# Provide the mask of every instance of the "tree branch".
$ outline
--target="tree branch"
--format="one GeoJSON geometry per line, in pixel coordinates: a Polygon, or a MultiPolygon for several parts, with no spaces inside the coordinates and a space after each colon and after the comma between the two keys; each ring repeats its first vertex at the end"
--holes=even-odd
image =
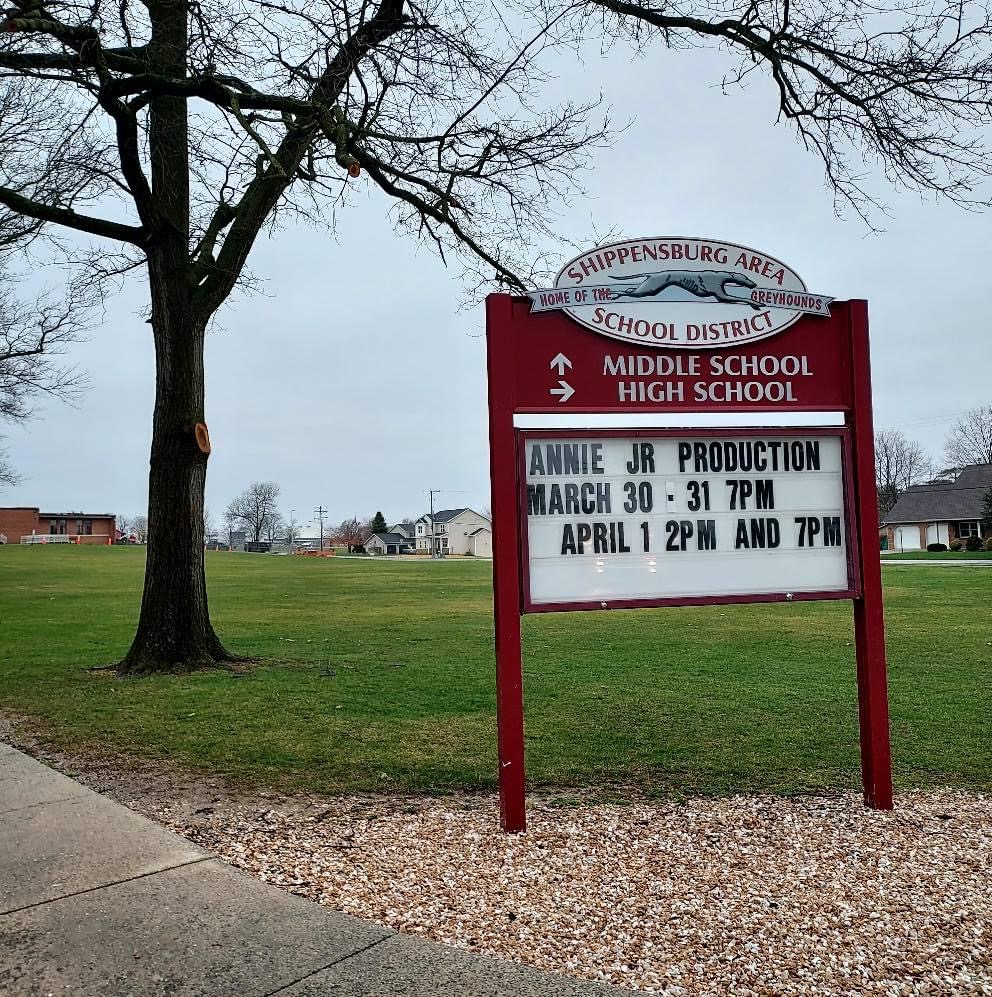
{"type": "Polygon", "coordinates": [[[53,223],[86,233],[130,243],[143,248],[146,242],[146,230],[142,227],[132,226],[78,213],[71,209],[44,204],[26,197],[9,188],[0,186],[0,203],[11,210],[42,222],[53,223]]]}

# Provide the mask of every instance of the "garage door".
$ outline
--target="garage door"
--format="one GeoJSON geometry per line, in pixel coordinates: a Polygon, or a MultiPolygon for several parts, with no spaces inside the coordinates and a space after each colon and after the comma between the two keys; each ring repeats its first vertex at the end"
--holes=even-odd
{"type": "Polygon", "coordinates": [[[920,529],[916,526],[900,526],[895,528],[895,545],[897,549],[908,550],[917,550],[921,549],[920,540],[920,529]]]}

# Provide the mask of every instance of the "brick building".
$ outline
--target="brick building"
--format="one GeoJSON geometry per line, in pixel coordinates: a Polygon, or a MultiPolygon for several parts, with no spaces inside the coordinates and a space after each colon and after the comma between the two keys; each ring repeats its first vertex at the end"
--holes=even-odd
{"type": "Polygon", "coordinates": [[[992,536],[992,529],[982,522],[984,497],[992,487],[992,463],[965,466],[954,481],[914,486],[905,490],[883,520],[881,536],[887,538],[889,550],[921,550],[931,543],[947,544],[956,539],[966,540],[973,536],[984,540],[992,536]]]}
{"type": "Polygon", "coordinates": [[[6,538],[7,543],[16,544],[29,537],[35,539],[25,542],[43,542],[51,538],[51,542],[64,542],[92,544],[107,544],[116,541],[116,516],[112,514],[97,514],[77,512],[44,512],[36,507],[0,507],[0,535],[6,538]]]}

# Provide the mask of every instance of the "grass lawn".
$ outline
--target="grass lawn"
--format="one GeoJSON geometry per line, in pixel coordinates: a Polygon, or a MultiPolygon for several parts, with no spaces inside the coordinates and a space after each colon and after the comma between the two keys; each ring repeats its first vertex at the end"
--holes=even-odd
{"type": "MultiPolygon", "coordinates": [[[[230,647],[260,662],[243,677],[224,672],[123,681],[88,668],[113,662],[125,653],[135,623],[143,568],[143,548],[0,547],[0,705],[32,716],[50,744],[63,749],[173,760],[188,768],[222,773],[241,783],[323,791],[461,789],[494,786],[496,767],[490,565],[485,562],[406,563],[207,553],[214,622],[230,647]]],[[[824,603],[538,615],[523,620],[529,776],[534,785],[634,784],[655,792],[814,791],[858,787],[857,720],[850,604],[824,603]]],[[[990,574],[930,569],[885,572],[895,767],[900,785],[951,784],[992,789],[992,628],[989,624],[990,574]]]]}
{"type": "Polygon", "coordinates": [[[963,551],[958,552],[952,551],[939,552],[919,551],[902,552],[880,551],[883,560],[928,560],[932,559],[941,560],[959,560],[964,561],[971,560],[992,559],[992,551],[982,551],[975,552],[963,551]]]}

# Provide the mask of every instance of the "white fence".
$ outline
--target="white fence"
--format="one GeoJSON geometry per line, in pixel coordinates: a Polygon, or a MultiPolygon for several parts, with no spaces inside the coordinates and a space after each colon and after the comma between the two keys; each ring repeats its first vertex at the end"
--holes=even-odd
{"type": "Polygon", "coordinates": [[[70,537],[65,534],[47,535],[33,534],[20,537],[20,544],[71,543],[70,537]]]}

